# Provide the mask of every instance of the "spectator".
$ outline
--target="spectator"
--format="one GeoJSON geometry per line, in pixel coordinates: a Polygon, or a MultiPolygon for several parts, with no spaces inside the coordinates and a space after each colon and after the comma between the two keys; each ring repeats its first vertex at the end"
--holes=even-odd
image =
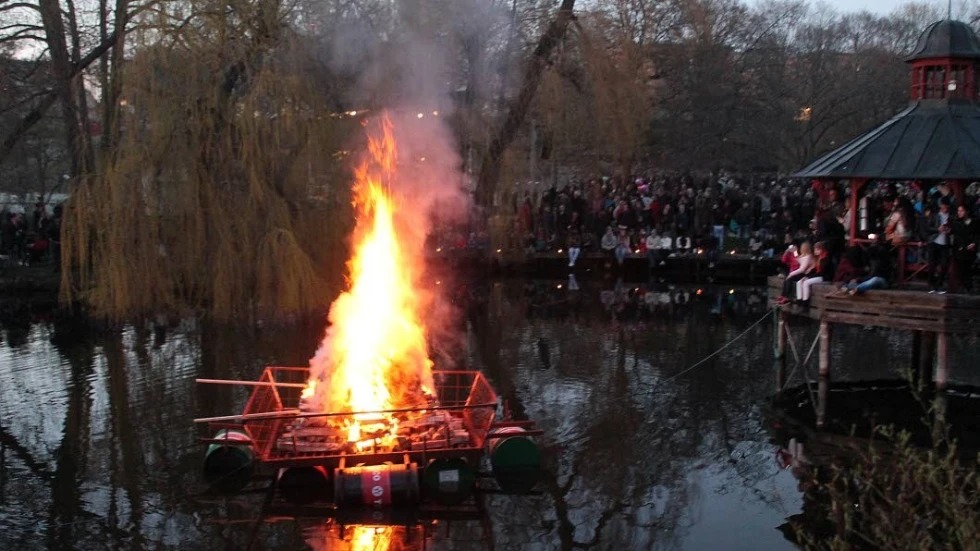
{"type": "Polygon", "coordinates": [[[783,267],[784,275],[794,271],[799,268],[799,263],[798,259],[797,248],[795,244],[790,243],[781,257],[781,264],[783,267]]]}
{"type": "Polygon", "coordinates": [[[809,303],[812,285],[823,282],[825,276],[830,278],[830,257],[825,245],[820,241],[814,246],[812,267],[806,274],[806,276],[797,282],[797,302],[805,304],[809,303]]]}
{"type": "Polygon", "coordinates": [[[886,243],[883,242],[884,237],[878,237],[874,243],[869,247],[867,252],[870,269],[870,275],[859,282],[848,285],[848,293],[853,296],[862,294],[870,290],[877,289],[887,289],[892,277],[892,255],[886,243]]]}
{"type": "Polygon", "coordinates": [[[978,225],[975,223],[964,205],[958,205],[956,218],[953,222],[951,231],[953,250],[953,260],[955,264],[958,284],[958,290],[962,289],[968,293],[972,291],[973,267],[977,257],[978,225]]]}
{"type": "Polygon", "coordinates": [[[895,197],[887,197],[886,203],[891,202],[891,210],[886,223],[885,230],[885,236],[888,243],[894,247],[904,244],[908,239],[910,235],[910,229],[909,222],[906,218],[904,209],[902,207],[899,199],[895,197]]]}
{"type": "Polygon", "coordinates": [[[630,254],[631,246],[629,235],[625,227],[620,227],[619,234],[614,252],[617,263],[621,266],[624,264],[626,257],[630,254]]]}
{"type": "MultiPolygon", "coordinates": [[[[951,215],[949,211],[949,202],[944,199],[940,203],[938,212],[928,217],[925,221],[927,225],[928,261],[927,269],[931,293],[942,292],[947,275],[950,257],[949,252],[950,247],[951,215]]],[[[926,208],[925,213],[931,212],[931,208],[926,208]]]]}
{"type": "Polygon", "coordinates": [[[812,270],[814,262],[811,245],[805,241],[800,247],[797,259],[798,267],[790,272],[786,275],[783,283],[781,296],[775,301],[779,304],[786,304],[791,302],[795,297],[791,296],[796,288],[796,283],[802,279],[812,270]]]}
{"type": "Polygon", "coordinates": [[[568,240],[568,252],[569,262],[568,267],[573,268],[581,252],[580,240],[578,232],[573,230],[569,233],[568,240]]]}
{"type": "Polygon", "coordinates": [[[656,230],[652,230],[645,238],[645,243],[649,268],[652,269],[659,265],[661,258],[660,259],[661,249],[661,240],[656,230]]]}
{"type": "Polygon", "coordinates": [[[614,257],[618,242],[617,238],[613,230],[612,226],[608,226],[602,238],[600,243],[602,250],[606,252],[610,257],[614,257]]]}
{"type": "Polygon", "coordinates": [[[867,273],[862,250],[859,246],[851,246],[845,252],[837,266],[833,279],[834,284],[839,286],[841,292],[846,292],[851,284],[856,286],[859,281],[864,279],[867,273]]]}

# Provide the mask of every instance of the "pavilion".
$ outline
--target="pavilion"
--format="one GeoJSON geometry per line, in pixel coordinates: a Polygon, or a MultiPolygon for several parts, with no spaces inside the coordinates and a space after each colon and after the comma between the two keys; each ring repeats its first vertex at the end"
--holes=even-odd
{"type": "MultiPolygon", "coordinates": [[[[820,188],[829,189],[836,181],[847,180],[850,184],[849,208],[850,212],[849,244],[861,242],[858,223],[859,203],[870,181],[917,181],[926,188],[937,183],[947,183],[957,199],[962,200],[965,187],[980,176],[980,39],[969,24],[948,19],[930,24],[921,34],[913,51],[906,59],[911,66],[910,105],[889,120],[817,159],[794,175],[821,183],[820,188]]],[[[905,254],[899,254],[899,279],[906,279],[905,254]]],[[[907,246],[922,246],[910,242],[907,246]]]]}

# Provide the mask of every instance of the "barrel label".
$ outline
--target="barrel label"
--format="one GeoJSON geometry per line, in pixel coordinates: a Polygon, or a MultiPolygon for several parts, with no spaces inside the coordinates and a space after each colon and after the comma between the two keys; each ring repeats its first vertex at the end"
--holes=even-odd
{"type": "Polygon", "coordinates": [[[391,502],[391,496],[390,473],[386,470],[366,470],[361,473],[361,482],[363,503],[376,506],[389,505],[391,502]]]}
{"type": "Polygon", "coordinates": [[[447,491],[454,491],[458,489],[460,478],[459,471],[455,469],[451,470],[447,470],[439,471],[438,476],[438,486],[440,490],[447,491]]]}
{"type": "Polygon", "coordinates": [[[439,483],[449,482],[453,482],[454,483],[459,481],[459,471],[454,469],[452,470],[445,470],[439,472],[439,483]]]}

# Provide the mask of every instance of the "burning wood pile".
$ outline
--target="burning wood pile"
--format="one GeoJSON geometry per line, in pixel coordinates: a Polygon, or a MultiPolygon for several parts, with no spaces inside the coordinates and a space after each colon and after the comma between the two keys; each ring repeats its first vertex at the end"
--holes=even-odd
{"type": "Polygon", "coordinates": [[[428,406],[423,408],[390,412],[335,415],[317,415],[317,408],[307,400],[301,400],[299,410],[311,416],[302,416],[287,425],[276,441],[276,448],[281,453],[306,454],[356,454],[423,451],[431,449],[466,447],[472,445],[470,432],[466,428],[461,415],[439,408],[434,396],[429,395],[428,406]]]}

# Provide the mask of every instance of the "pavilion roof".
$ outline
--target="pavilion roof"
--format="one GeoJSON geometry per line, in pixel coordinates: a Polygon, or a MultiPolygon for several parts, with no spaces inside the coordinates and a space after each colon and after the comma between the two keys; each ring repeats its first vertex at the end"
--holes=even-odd
{"type": "Polygon", "coordinates": [[[862,178],[884,180],[917,180],[980,179],[980,106],[973,103],[938,100],[922,100],[913,103],[886,122],[819,158],[794,175],[803,178],[862,178]]]}

